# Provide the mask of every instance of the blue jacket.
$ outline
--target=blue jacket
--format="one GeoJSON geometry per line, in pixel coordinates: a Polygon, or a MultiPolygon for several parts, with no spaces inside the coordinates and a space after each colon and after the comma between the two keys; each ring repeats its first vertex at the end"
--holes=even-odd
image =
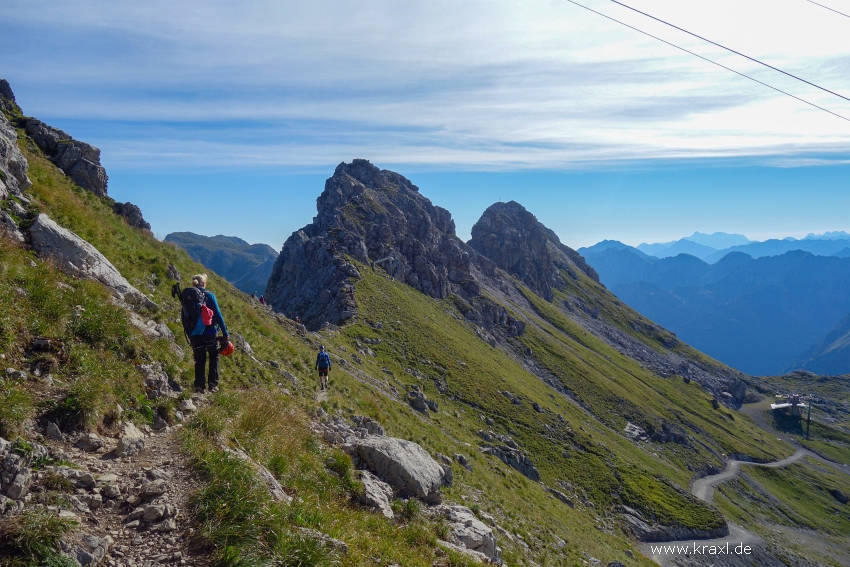
{"type": "Polygon", "coordinates": [[[217,335],[217,326],[224,336],[229,336],[229,334],[215,296],[212,292],[205,290],[205,305],[213,311],[213,325],[205,326],[200,318],[199,319],[194,330],[192,331],[191,336],[212,335],[217,335]]]}
{"type": "Polygon", "coordinates": [[[324,351],[318,353],[315,368],[317,369],[321,368],[325,368],[330,369],[331,367],[331,363],[330,356],[324,351]],[[321,363],[323,358],[325,358],[326,365],[321,363]],[[325,355],[324,357],[321,355],[325,355]]]}

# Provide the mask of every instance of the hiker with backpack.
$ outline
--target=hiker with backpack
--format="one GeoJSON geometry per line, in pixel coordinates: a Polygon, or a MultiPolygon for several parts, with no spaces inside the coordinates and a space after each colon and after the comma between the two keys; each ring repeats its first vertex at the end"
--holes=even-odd
{"type": "Polygon", "coordinates": [[[315,367],[319,373],[320,387],[322,391],[326,390],[328,379],[328,374],[331,367],[331,360],[328,353],[325,350],[325,346],[319,346],[320,350],[317,356],[315,367]]]}
{"type": "Polygon", "coordinates": [[[223,333],[221,354],[228,355],[233,349],[228,337],[228,332],[215,296],[212,292],[206,290],[207,274],[198,274],[192,278],[192,287],[184,289],[180,294],[182,309],[181,318],[187,338],[192,347],[195,366],[194,388],[196,393],[204,393],[205,385],[210,393],[218,391],[219,376],[218,371],[219,355],[220,351],[217,337],[218,329],[223,333]],[[206,358],[209,357],[209,370],[205,381],[206,358]]]}

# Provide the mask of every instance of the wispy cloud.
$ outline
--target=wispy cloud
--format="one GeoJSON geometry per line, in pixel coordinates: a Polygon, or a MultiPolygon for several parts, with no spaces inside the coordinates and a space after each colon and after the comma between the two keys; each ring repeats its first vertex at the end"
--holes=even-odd
{"type": "MultiPolygon", "coordinates": [[[[124,168],[171,167],[311,166],[364,155],[382,163],[482,167],[567,167],[603,161],[714,156],[779,156],[789,161],[813,154],[846,154],[849,124],[562,2],[347,2],[168,2],[120,3],[94,0],[58,4],[35,0],[6,0],[0,7],[0,33],[5,39],[0,68],[18,91],[24,110],[59,124],[73,121],[104,149],[107,166],[124,168]]],[[[638,6],[844,92],[850,92],[848,26],[826,12],[793,0],[699,1],[635,0],[638,6]]],[[[792,81],[599,0],[587,0],[594,7],[850,117],[850,104],[792,81]]]]}

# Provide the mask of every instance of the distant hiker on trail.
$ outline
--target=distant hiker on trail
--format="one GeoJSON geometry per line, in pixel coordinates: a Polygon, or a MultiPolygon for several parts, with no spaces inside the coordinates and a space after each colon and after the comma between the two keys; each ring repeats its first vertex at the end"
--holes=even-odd
{"type": "Polygon", "coordinates": [[[251,296],[253,299],[257,299],[257,295],[256,291],[252,293],[251,296]]]}
{"type": "Polygon", "coordinates": [[[259,301],[262,305],[266,305],[267,303],[265,299],[264,295],[261,295],[259,299],[259,301]]]}
{"type": "Polygon", "coordinates": [[[204,393],[205,385],[205,370],[207,354],[209,358],[209,371],[207,376],[206,385],[211,393],[218,391],[218,380],[219,350],[217,336],[218,328],[222,333],[224,342],[228,343],[228,332],[215,296],[212,292],[206,290],[207,274],[197,274],[192,279],[192,288],[187,288],[181,295],[181,302],[183,306],[183,312],[184,330],[188,325],[192,325],[192,329],[187,329],[187,334],[192,347],[195,366],[195,376],[194,385],[196,393],[204,393]],[[188,305],[193,305],[200,312],[196,315],[188,311],[194,310],[188,305]]]}
{"type": "Polygon", "coordinates": [[[322,391],[326,390],[328,379],[328,374],[331,367],[331,360],[324,346],[320,346],[320,351],[317,356],[315,367],[319,373],[320,385],[322,391]]]}
{"type": "Polygon", "coordinates": [[[354,300],[355,298],[355,288],[353,284],[351,284],[349,289],[350,295],[350,299],[354,300]]]}

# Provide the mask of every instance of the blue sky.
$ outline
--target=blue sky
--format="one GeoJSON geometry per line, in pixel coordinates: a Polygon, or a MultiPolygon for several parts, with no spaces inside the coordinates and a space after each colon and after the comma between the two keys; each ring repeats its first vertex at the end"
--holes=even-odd
{"type": "MultiPolygon", "coordinates": [[[[489,203],[517,199],[575,248],[609,237],[631,243],[671,240],[698,231],[741,232],[754,239],[850,229],[850,124],[769,90],[561,1],[400,2],[243,2],[119,3],[94,0],[71,3],[7,0],[0,5],[0,76],[8,78],[24,111],[101,148],[113,198],[138,203],[159,237],[176,230],[234,235],[279,247],[290,233],[311,220],[324,182],[338,162],[360,157],[408,176],[430,199],[452,211],[462,238],[489,203]],[[207,204],[197,217],[185,216],[201,194],[207,204]]],[[[634,5],[841,92],[850,94],[850,21],[802,0],[633,1],[634,5]]],[[[601,0],[587,0],[587,5],[849,117],[850,102],[813,89],[601,0]]],[[[850,11],[850,0],[830,0],[835,9],[850,11]]]]}

